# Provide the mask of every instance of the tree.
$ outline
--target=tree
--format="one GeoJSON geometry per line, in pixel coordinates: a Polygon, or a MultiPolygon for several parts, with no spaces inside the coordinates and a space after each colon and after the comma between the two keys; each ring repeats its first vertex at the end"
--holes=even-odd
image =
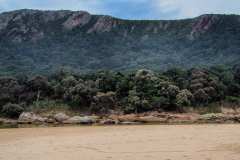
{"type": "Polygon", "coordinates": [[[78,82],[75,77],[71,76],[69,76],[65,77],[63,80],[62,78],[61,85],[63,85],[64,88],[69,88],[75,86],[78,82]]]}
{"type": "Polygon", "coordinates": [[[119,98],[127,97],[129,92],[129,90],[130,90],[134,87],[134,83],[132,78],[130,77],[132,76],[126,75],[121,77],[120,77],[117,82],[116,87],[116,94],[118,95],[115,95],[119,98]]]}
{"type": "Polygon", "coordinates": [[[194,91],[194,96],[195,102],[197,105],[206,104],[208,104],[209,97],[207,93],[206,93],[204,89],[201,89],[197,90],[195,93],[194,91]]]}
{"type": "Polygon", "coordinates": [[[172,69],[167,70],[169,71],[164,72],[164,76],[165,75],[171,79],[178,87],[182,89],[187,88],[189,82],[188,79],[188,73],[187,71],[180,68],[174,68],[172,69]]]}
{"type": "Polygon", "coordinates": [[[151,70],[138,70],[135,75],[134,80],[134,88],[136,91],[141,100],[146,99],[148,99],[158,92],[157,87],[158,79],[151,70]]]}
{"type": "Polygon", "coordinates": [[[97,92],[97,90],[96,88],[92,88],[92,86],[88,86],[90,85],[86,83],[80,80],[81,81],[78,81],[77,85],[69,88],[70,89],[67,89],[63,96],[65,101],[70,103],[75,106],[88,106],[90,105],[93,98],[93,96],[95,96],[97,92]]]}
{"type": "Polygon", "coordinates": [[[125,112],[129,113],[133,112],[138,113],[141,107],[141,100],[137,93],[136,94],[136,90],[133,90],[129,91],[129,92],[127,104],[124,110],[125,112]]]}
{"type": "Polygon", "coordinates": [[[5,104],[10,102],[15,103],[20,103],[21,99],[20,100],[19,96],[23,90],[23,86],[19,85],[18,80],[12,77],[1,77],[0,80],[0,106],[4,105],[5,104]]]}
{"type": "Polygon", "coordinates": [[[98,92],[96,96],[93,97],[93,100],[91,104],[91,108],[90,106],[91,111],[99,113],[108,113],[110,109],[115,109],[116,103],[116,93],[114,92],[108,92],[106,93],[98,92]]]}
{"type": "Polygon", "coordinates": [[[54,94],[55,98],[61,99],[61,97],[62,99],[65,93],[66,92],[72,87],[76,86],[78,82],[76,78],[72,76],[65,76],[65,77],[56,83],[55,82],[53,89],[54,87],[54,94]]]}
{"type": "Polygon", "coordinates": [[[33,78],[29,79],[25,88],[25,94],[21,95],[27,100],[25,101],[30,101],[30,102],[34,101],[38,102],[40,100],[50,96],[51,95],[53,95],[53,89],[49,82],[47,78],[43,76],[34,76],[33,78]]]}
{"type": "Polygon", "coordinates": [[[182,90],[177,94],[176,99],[176,103],[178,107],[182,108],[184,106],[190,106],[191,104],[192,98],[193,100],[193,96],[192,94],[189,90],[185,89],[183,90],[182,90]]]}
{"type": "Polygon", "coordinates": [[[236,83],[240,84],[240,65],[236,65],[233,70],[234,70],[234,79],[238,82],[236,83]]]}
{"type": "Polygon", "coordinates": [[[163,108],[163,109],[168,110],[175,110],[177,108],[176,103],[176,97],[177,95],[180,91],[179,87],[171,84],[168,82],[167,82],[162,83],[164,82],[160,83],[159,95],[165,99],[161,98],[161,100],[164,100],[165,105],[163,108]]]}
{"type": "Polygon", "coordinates": [[[220,80],[216,72],[213,74],[209,71],[201,69],[195,69],[191,71],[191,79],[189,88],[194,95],[195,99],[195,103],[193,104],[200,105],[206,105],[210,102],[214,102],[219,100],[224,99],[226,87],[224,85],[220,80]]]}
{"type": "Polygon", "coordinates": [[[114,92],[116,91],[117,79],[118,76],[114,73],[109,71],[102,71],[98,73],[97,72],[97,77],[96,84],[97,82],[97,87],[101,92],[105,92],[105,93],[110,91],[114,91],[114,92]]]}
{"type": "Polygon", "coordinates": [[[137,90],[132,90],[130,91],[129,92],[128,101],[128,105],[126,106],[124,110],[128,113],[132,113],[133,112],[138,113],[151,110],[152,108],[152,107],[147,99],[142,99],[139,97],[137,92],[135,91],[137,90]]]}

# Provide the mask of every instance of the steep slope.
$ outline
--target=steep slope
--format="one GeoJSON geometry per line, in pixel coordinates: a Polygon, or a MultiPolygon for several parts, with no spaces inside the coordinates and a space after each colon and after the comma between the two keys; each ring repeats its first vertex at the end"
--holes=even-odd
{"type": "Polygon", "coordinates": [[[223,64],[230,65],[236,64],[240,59],[240,16],[234,15],[205,15],[192,19],[166,21],[156,20],[143,20],[139,21],[118,19],[110,16],[92,15],[86,12],[80,11],[76,12],[70,11],[50,11],[28,10],[18,10],[11,12],[7,12],[0,14],[0,72],[3,74],[13,74],[22,72],[33,73],[49,73],[63,67],[67,67],[77,71],[94,71],[98,69],[128,70],[130,69],[147,68],[157,70],[161,70],[173,67],[181,67],[188,68],[198,66],[207,66],[223,64]]]}

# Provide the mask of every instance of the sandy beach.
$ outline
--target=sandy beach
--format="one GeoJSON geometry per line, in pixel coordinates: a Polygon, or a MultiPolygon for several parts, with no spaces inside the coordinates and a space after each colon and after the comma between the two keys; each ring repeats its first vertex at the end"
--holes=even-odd
{"type": "Polygon", "coordinates": [[[138,126],[107,126],[85,127],[67,127],[45,128],[29,128],[7,129],[0,129],[0,160],[81,160],[140,160],[240,160],[240,125],[140,125],[138,126]]]}

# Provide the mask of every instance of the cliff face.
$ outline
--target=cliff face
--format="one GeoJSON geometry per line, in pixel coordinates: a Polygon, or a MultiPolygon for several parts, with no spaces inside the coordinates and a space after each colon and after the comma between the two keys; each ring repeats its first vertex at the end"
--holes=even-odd
{"type": "Polygon", "coordinates": [[[19,42],[35,40],[39,40],[52,33],[61,32],[69,32],[75,29],[81,30],[82,28],[86,26],[93,20],[95,22],[90,26],[89,26],[86,33],[98,32],[96,33],[106,32],[110,32],[114,26],[115,28],[118,21],[109,16],[101,16],[97,17],[92,15],[87,12],[83,11],[74,12],[68,11],[49,11],[25,10],[19,10],[13,12],[3,13],[0,17],[0,34],[3,35],[11,41],[15,42],[19,42]]]}
{"type": "Polygon", "coordinates": [[[30,72],[35,73],[44,72],[50,72],[61,67],[68,67],[78,71],[93,71],[97,69],[104,69],[125,70],[141,68],[147,68],[159,70],[171,67],[185,67],[206,66],[228,64],[237,64],[240,57],[240,16],[234,15],[205,15],[192,19],[165,21],[157,21],[145,20],[139,21],[118,19],[110,16],[93,15],[84,11],[71,12],[73,11],[49,11],[27,10],[17,10],[19,11],[8,12],[0,14],[0,71],[3,73],[30,72]]]}

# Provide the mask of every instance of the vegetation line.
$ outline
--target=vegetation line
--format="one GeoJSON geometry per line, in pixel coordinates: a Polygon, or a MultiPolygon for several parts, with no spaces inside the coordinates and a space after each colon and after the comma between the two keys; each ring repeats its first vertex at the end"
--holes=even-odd
{"type": "Polygon", "coordinates": [[[240,103],[240,67],[235,67],[230,69],[222,66],[218,66],[207,69],[194,69],[184,70],[175,68],[164,72],[155,72],[148,70],[139,70],[135,72],[126,73],[107,71],[101,71],[96,73],[86,74],[77,74],[62,70],[50,76],[41,76],[27,77],[27,75],[23,75],[15,77],[0,77],[0,107],[1,115],[11,118],[17,118],[21,112],[25,111],[42,112],[52,111],[58,109],[77,111],[83,111],[88,114],[95,113],[99,114],[120,113],[139,113],[149,111],[164,111],[185,112],[188,107],[192,107],[200,109],[210,109],[205,112],[214,112],[215,106],[230,106],[234,108],[238,107],[240,103]]]}

